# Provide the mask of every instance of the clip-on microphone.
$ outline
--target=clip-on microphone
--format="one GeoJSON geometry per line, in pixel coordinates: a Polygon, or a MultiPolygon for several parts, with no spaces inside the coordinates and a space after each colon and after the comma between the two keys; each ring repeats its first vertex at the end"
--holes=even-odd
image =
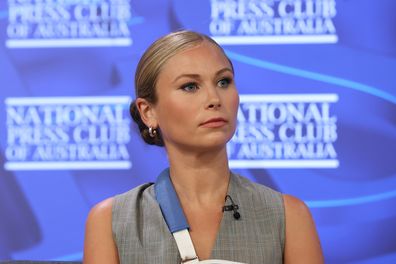
{"type": "Polygon", "coordinates": [[[223,212],[226,211],[234,211],[233,216],[236,220],[240,219],[241,216],[239,212],[238,213],[239,206],[233,202],[233,201],[231,197],[232,196],[226,195],[225,199],[226,203],[228,198],[229,198],[231,202],[231,205],[227,205],[223,206],[223,212]]]}

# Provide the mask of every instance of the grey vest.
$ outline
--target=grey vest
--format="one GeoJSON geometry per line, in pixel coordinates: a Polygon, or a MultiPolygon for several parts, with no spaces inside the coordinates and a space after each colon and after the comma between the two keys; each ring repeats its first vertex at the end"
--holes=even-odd
{"type": "MultiPolygon", "coordinates": [[[[252,182],[238,175],[231,174],[228,192],[235,204],[239,205],[239,212],[241,216],[240,220],[235,220],[232,211],[224,212],[211,257],[213,259],[222,259],[255,264],[269,263],[270,264],[283,263],[284,242],[285,234],[285,221],[283,200],[281,194],[267,187],[252,182]]],[[[154,189],[152,184],[144,184],[122,194],[115,196],[112,215],[112,224],[113,236],[118,249],[119,258],[121,264],[138,263],[156,263],[177,264],[181,261],[175,241],[167,226],[155,197],[154,189]]]]}

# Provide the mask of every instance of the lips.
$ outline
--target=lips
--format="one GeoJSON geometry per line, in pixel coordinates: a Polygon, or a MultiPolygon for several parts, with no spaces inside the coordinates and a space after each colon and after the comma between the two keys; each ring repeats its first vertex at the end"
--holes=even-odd
{"type": "Polygon", "coordinates": [[[222,118],[218,117],[220,118],[212,118],[200,124],[200,126],[209,127],[217,127],[222,126],[228,122],[226,119],[222,118]]]}

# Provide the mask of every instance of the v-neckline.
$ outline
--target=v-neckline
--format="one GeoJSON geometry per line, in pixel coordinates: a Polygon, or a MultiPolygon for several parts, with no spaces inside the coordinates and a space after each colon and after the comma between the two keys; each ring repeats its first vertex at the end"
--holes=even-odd
{"type": "MultiPolygon", "coordinates": [[[[181,206],[181,204],[169,175],[169,169],[165,169],[157,178],[155,186],[154,185],[156,199],[161,208],[162,214],[171,233],[187,228],[189,228],[189,224],[181,206]]],[[[223,211],[220,223],[220,225],[216,234],[215,243],[211,250],[209,258],[213,258],[216,251],[220,246],[220,242],[225,228],[233,224],[234,220],[232,214],[223,211]]],[[[230,170],[230,176],[226,195],[229,195],[236,204],[238,204],[238,193],[235,192],[236,176],[230,170]]],[[[225,206],[226,201],[224,203],[225,206]]]]}
{"type": "MultiPolygon", "coordinates": [[[[224,229],[234,222],[233,215],[228,212],[224,211],[221,218],[220,225],[217,232],[214,245],[213,246],[211,250],[210,257],[208,258],[213,259],[217,257],[214,255],[216,251],[220,246],[220,242],[222,237],[223,232],[224,234],[224,229]]],[[[233,200],[237,205],[238,203],[238,197],[237,193],[234,192],[234,187],[236,179],[234,178],[236,177],[231,171],[230,174],[229,182],[228,186],[227,193],[226,195],[229,195],[233,200]]],[[[226,201],[224,204],[225,205],[226,201]]]]}

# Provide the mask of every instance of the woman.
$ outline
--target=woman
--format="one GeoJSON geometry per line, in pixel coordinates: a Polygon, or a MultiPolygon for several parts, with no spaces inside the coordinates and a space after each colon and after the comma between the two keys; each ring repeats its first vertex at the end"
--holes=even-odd
{"type": "MultiPolygon", "coordinates": [[[[226,144],[232,137],[236,127],[236,119],[239,99],[234,80],[234,68],[221,47],[207,36],[189,31],[179,31],[163,37],[151,45],[141,58],[135,76],[136,100],[131,106],[131,114],[138,125],[143,139],[150,144],[165,146],[170,166],[169,171],[164,171],[161,175],[170,179],[165,192],[174,190],[189,226],[189,235],[199,261],[212,258],[251,263],[323,263],[320,245],[313,221],[305,204],[292,196],[282,194],[229,172],[226,144]]],[[[126,193],[104,201],[92,208],[87,221],[84,254],[84,263],[181,263],[178,248],[169,230],[168,218],[165,223],[159,204],[160,200],[155,183],[139,186],[126,193]]]]}

